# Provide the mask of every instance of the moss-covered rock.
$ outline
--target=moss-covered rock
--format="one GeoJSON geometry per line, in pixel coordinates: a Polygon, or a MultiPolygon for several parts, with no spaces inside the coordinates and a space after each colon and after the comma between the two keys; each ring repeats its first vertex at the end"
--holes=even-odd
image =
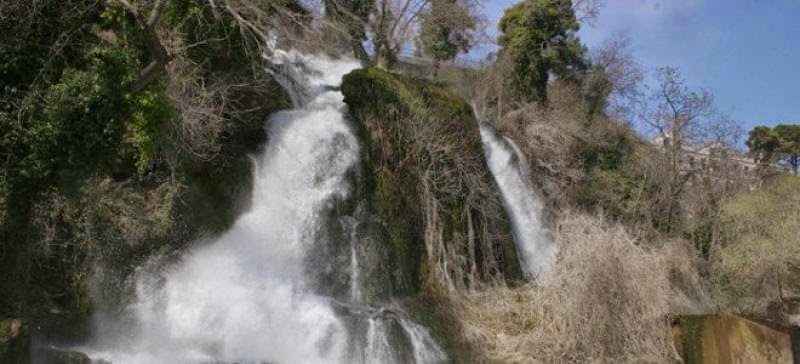
{"type": "Polygon", "coordinates": [[[743,318],[728,314],[714,315],[686,316],[678,318],[672,330],[675,346],[686,364],[758,363],[793,363],[791,338],[789,334],[743,318]]]}
{"type": "Polygon", "coordinates": [[[516,252],[500,198],[485,161],[477,122],[469,104],[459,97],[432,83],[411,79],[374,68],[353,71],[345,76],[341,88],[356,124],[357,132],[362,146],[368,205],[386,235],[386,243],[395,266],[389,268],[400,272],[398,285],[406,287],[405,293],[415,293],[424,283],[431,283],[431,269],[439,269],[434,273],[447,275],[454,285],[468,285],[474,279],[488,279],[502,273],[507,279],[521,278],[516,252]]]}
{"type": "Polygon", "coordinates": [[[27,326],[23,324],[20,320],[12,319],[0,320],[0,362],[5,363],[13,363],[24,364],[30,362],[30,334],[27,326]]]}

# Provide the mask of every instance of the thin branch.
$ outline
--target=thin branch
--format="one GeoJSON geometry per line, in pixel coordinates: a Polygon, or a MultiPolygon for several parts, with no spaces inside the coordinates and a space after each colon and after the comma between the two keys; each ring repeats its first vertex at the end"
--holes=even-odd
{"type": "Polygon", "coordinates": [[[137,22],[144,32],[146,45],[149,51],[155,59],[141,71],[139,77],[132,85],[131,90],[134,93],[141,91],[161,73],[165,70],[166,65],[170,62],[172,58],[162,44],[158,36],[153,27],[158,20],[163,10],[163,0],[157,0],[148,19],[144,19],[136,7],[126,0],[117,0],[136,18],[137,22]]]}

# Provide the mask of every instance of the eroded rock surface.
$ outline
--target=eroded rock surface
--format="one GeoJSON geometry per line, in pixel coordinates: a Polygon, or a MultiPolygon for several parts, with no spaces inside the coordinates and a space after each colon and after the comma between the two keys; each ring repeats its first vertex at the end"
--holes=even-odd
{"type": "Polygon", "coordinates": [[[680,317],[673,326],[672,333],[676,348],[686,364],[714,364],[785,363],[789,364],[793,362],[792,347],[790,334],[744,318],[729,314],[686,316],[680,317]]]}

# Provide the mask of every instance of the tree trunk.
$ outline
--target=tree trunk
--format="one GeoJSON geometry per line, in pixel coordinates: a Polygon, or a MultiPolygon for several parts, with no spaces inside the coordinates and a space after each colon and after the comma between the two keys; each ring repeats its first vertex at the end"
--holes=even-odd
{"type": "Polygon", "coordinates": [[[154,59],[141,71],[139,77],[133,84],[130,91],[134,93],[141,91],[161,73],[165,70],[166,66],[172,59],[162,44],[154,28],[155,24],[160,17],[163,9],[164,0],[157,0],[153,6],[150,16],[146,19],[142,16],[136,8],[126,0],[119,0],[127,10],[136,18],[137,22],[144,33],[147,47],[149,52],[153,55],[154,59]]]}
{"type": "Polygon", "coordinates": [[[366,68],[371,66],[372,62],[369,56],[363,46],[362,42],[355,38],[351,38],[351,46],[353,50],[354,55],[361,63],[362,67],[366,68]]]}
{"type": "Polygon", "coordinates": [[[380,53],[379,52],[376,56],[376,65],[377,67],[385,70],[389,68],[389,62],[388,58],[384,55],[380,53]]]}

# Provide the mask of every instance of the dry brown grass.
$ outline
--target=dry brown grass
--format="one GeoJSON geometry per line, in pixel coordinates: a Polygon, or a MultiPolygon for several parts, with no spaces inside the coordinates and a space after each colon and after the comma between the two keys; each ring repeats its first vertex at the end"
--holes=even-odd
{"type": "Polygon", "coordinates": [[[556,110],[547,111],[535,104],[529,104],[507,113],[497,120],[497,127],[507,136],[513,140],[525,155],[535,184],[555,207],[568,200],[569,188],[575,185],[584,174],[575,151],[578,147],[579,138],[575,137],[585,133],[578,119],[556,110]]]}
{"type": "Polygon", "coordinates": [[[535,282],[516,288],[497,286],[488,289],[463,292],[448,299],[457,328],[459,339],[465,345],[470,359],[479,362],[516,363],[605,363],[634,362],[661,363],[678,361],[669,334],[669,313],[677,306],[695,310],[702,309],[704,297],[693,265],[686,246],[678,242],[670,242],[662,247],[645,247],[621,226],[607,223],[600,217],[568,212],[559,218],[555,234],[559,250],[553,270],[535,282]]]}

